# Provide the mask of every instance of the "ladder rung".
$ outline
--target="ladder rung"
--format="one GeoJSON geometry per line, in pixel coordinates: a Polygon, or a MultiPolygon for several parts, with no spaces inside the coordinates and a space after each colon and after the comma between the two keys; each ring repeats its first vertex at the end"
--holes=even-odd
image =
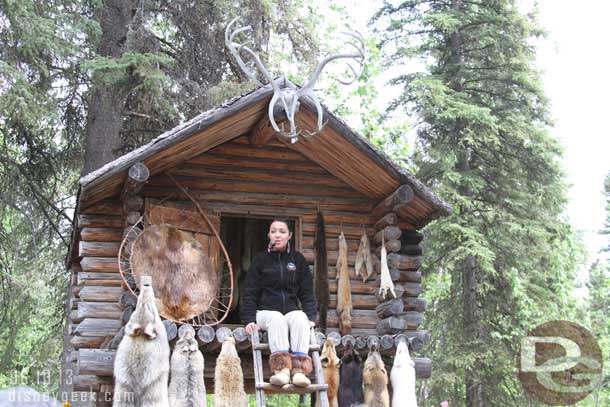
{"type": "Polygon", "coordinates": [[[286,386],[281,387],[275,386],[266,382],[262,383],[256,383],[256,389],[264,390],[267,393],[297,394],[301,394],[312,393],[318,391],[324,391],[328,390],[328,384],[312,384],[306,387],[300,387],[290,384],[286,386]]]}
{"type": "MultiPolygon", "coordinates": [[[[269,345],[266,343],[262,343],[257,345],[252,345],[252,349],[254,350],[267,351],[269,350],[269,345]]],[[[321,349],[319,345],[310,345],[309,348],[309,352],[313,352],[315,351],[319,352],[321,349]]]]}

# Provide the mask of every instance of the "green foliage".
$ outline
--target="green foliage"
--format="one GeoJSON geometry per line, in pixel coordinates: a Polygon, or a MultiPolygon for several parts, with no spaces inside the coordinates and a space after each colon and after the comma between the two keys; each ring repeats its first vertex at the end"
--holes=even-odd
{"type": "Polygon", "coordinates": [[[488,2],[403,1],[396,5],[386,3],[374,18],[385,29],[384,40],[388,59],[395,63],[407,63],[413,55],[420,56],[425,64],[424,71],[402,74],[392,81],[405,89],[391,108],[414,111],[420,121],[414,158],[418,178],[433,186],[455,208],[451,215],[430,225],[426,230],[428,260],[423,271],[426,297],[429,303],[425,325],[434,335],[433,345],[428,351],[436,366],[432,379],[423,385],[430,393],[421,405],[437,405],[443,400],[449,400],[451,405],[525,405],[529,403],[516,378],[514,360],[520,338],[537,323],[554,318],[570,318],[576,305],[570,295],[575,270],[584,259],[582,246],[562,215],[566,199],[562,172],[558,164],[561,153],[558,143],[547,135],[548,107],[533,65],[534,51],[529,44],[541,31],[532,17],[521,15],[513,1],[497,0],[488,2]]]}

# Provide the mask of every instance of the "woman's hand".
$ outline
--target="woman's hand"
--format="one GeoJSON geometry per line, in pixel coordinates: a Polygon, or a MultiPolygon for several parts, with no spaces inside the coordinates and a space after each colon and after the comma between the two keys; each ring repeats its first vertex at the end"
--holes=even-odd
{"type": "Polygon", "coordinates": [[[258,327],[256,323],[254,322],[250,322],[252,323],[247,324],[245,328],[246,332],[251,336],[254,330],[254,329],[258,329],[258,327]]]}

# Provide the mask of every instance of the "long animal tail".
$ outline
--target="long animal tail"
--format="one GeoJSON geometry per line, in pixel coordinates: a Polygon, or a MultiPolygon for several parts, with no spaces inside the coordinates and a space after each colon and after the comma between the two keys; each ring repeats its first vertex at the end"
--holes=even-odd
{"type": "Polygon", "coordinates": [[[315,234],[315,250],[316,254],[315,261],[315,276],[314,283],[319,315],[319,325],[321,332],[326,333],[327,319],[327,315],[330,298],[328,280],[328,270],[326,244],[325,229],[323,214],[318,211],[317,218],[317,222],[315,234]]]}

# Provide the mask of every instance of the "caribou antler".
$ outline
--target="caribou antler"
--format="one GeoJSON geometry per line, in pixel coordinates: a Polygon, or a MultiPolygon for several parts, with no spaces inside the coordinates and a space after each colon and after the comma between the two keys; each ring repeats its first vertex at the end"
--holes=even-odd
{"type": "Polygon", "coordinates": [[[280,88],[260,59],[258,55],[246,45],[252,41],[241,44],[235,41],[236,36],[253,30],[250,26],[239,28],[231,32],[233,26],[239,18],[239,16],[230,22],[225,31],[225,43],[231,53],[236,59],[239,66],[248,77],[257,84],[262,85],[256,76],[248,67],[242,58],[240,53],[244,52],[252,58],[257,67],[273,87],[274,93],[268,109],[269,119],[273,129],[282,135],[290,138],[293,143],[297,141],[298,134],[295,122],[295,115],[300,105],[299,98],[308,96],[313,102],[317,112],[318,118],[316,131],[307,135],[312,136],[323,129],[323,110],[313,88],[324,67],[329,63],[338,59],[355,60],[359,66],[358,72],[352,65],[346,63],[353,75],[352,79],[347,81],[339,79],[340,84],[353,84],[361,74],[365,58],[365,49],[363,37],[358,33],[342,33],[357,41],[348,41],[347,44],[354,48],[354,52],[332,55],[322,60],[307,83],[301,88],[297,88],[292,85],[285,88],[280,88]],[[276,123],[274,116],[274,108],[278,101],[281,102],[289,123],[289,131],[287,132],[276,123]]]}

